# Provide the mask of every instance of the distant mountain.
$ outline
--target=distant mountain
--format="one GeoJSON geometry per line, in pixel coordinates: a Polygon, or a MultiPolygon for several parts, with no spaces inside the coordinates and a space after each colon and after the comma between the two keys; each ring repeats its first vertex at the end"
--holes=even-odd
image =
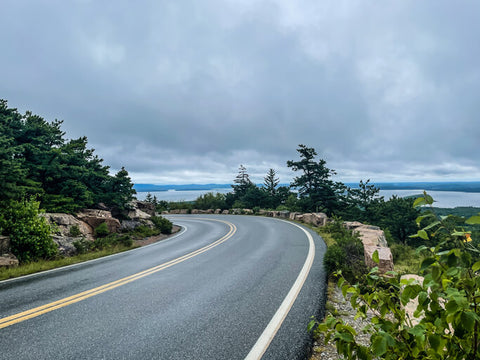
{"type": "MultiPolygon", "coordinates": [[[[476,181],[474,182],[390,182],[374,183],[374,185],[382,190],[415,190],[438,191],[450,191],[465,192],[480,193],[480,181],[476,181]]],[[[138,192],[144,192],[167,191],[171,190],[180,191],[210,190],[231,188],[231,184],[197,184],[175,185],[134,184],[134,189],[138,192]]],[[[359,183],[346,183],[346,185],[352,188],[357,188],[359,183]]],[[[288,184],[279,184],[282,186],[288,186],[288,184]]],[[[263,184],[256,184],[261,187],[263,184]]]]}
{"type": "Polygon", "coordinates": [[[166,191],[172,190],[179,191],[186,191],[205,190],[222,189],[227,188],[231,188],[231,184],[197,184],[175,185],[165,185],[143,184],[134,184],[134,189],[138,192],[143,192],[166,191]]]}
{"type": "Polygon", "coordinates": [[[374,184],[382,190],[414,190],[439,191],[469,192],[476,193],[480,193],[480,182],[403,182],[399,183],[380,183],[374,184]]]}

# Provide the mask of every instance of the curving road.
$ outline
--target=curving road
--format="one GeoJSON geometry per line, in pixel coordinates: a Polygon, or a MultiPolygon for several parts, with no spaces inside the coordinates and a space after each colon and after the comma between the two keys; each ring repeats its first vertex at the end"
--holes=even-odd
{"type": "Polygon", "coordinates": [[[269,218],[242,216],[192,216],[170,216],[173,222],[184,227],[181,233],[167,240],[125,253],[70,267],[9,281],[0,282],[0,359],[261,359],[305,359],[310,339],[305,329],[310,317],[315,314],[324,302],[325,278],[322,263],[325,244],[315,233],[288,222],[269,218]]]}

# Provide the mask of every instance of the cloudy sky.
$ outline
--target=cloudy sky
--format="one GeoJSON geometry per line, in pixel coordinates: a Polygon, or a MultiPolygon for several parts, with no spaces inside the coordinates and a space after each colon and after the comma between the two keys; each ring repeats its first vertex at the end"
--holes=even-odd
{"type": "Polygon", "coordinates": [[[337,173],[337,180],[358,182],[369,178],[375,181],[480,180],[479,142],[480,136],[480,2],[472,0],[459,3],[449,1],[261,0],[115,0],[1,0],[0,97],[23,113],[28,109],[48,120],[63,120],[68,139],[86,135],[90,144],[114,171],[125,165],[134,182],[164,184],[201,183],[228,183],[235,177],[239,164],[245,165],[253,180],[261,182],[269,167],[276,169],[282,182],[289,182],[294,174],[286,166],[286,161],[297,159],[296,145],[304,144],[315,149],[337,173]]]}

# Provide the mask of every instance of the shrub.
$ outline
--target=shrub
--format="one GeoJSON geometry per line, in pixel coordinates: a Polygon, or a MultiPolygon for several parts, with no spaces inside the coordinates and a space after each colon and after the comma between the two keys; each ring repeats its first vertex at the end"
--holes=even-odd
{"type": "Polygon", "coordinates": [[[0,217],[0,226],[4,235],[10,236],[11,242],[11,249],[13,254],[18,258],[21,263],[25,263],[42,259],[48,259],[57,255],[57,247],[52,238],[51,233],[51,228],[47,223],[45,218],[39,216],[39,203],[33,199],[16,202],[17,201],[11,201],[4,205],[0,217]]]}
{"type": "Polygon", "coordinates": [[[364,261],[364,250],[363,245],[358,236],[345,228],[342,224],[341,219],[335,219],[334,221],[326,226],[322,230],[326,232],[334,239],[336,243],[328,247],[328,248],[324,256],[324,265],[328,276],[332,275],[335,271],[340,271],[344,277],[350,281],[355,281],[365,274],[367,271],[364,261]]]}
{"type": "Polygon", "coordinates": [[[95,235],[100,238],[105,237],[110,234],[110,232],[106,223],[104,222],[99,225],[99,226],[95,228],[95,235]]]}
{"type": "Polygon", "coordinates": [[[78,240],[73,242],[73,246],[75,247],[76,251],[78,254],[82,254],[86,253],[90,251],[94,248],[94,242],[92,241],[87,240],[83,238],[80,240],[78,240]]]}
{"type": "Polygon", "coordinates": [[[146,225],[139,225],[134,229],[134,233],[137,237],[141,238],[153,236],[159,234],[159,230],[157,229],[153,229],[146,225]]]}
{"type": "Polygon", "coordinates": [[[149,219],[154,223],[155,226],[161,233],[166,234],[171,234],[173,226],[172,222],[171,222],[167,219],[160,216],[153,216],[149,219]]]}
{"type": "Polygon", "coordinates": [[[69,232],[70,236],[75,237],[77,237],[81,235],[82,234],[78,226],[79,225],[74,225],[70,227],[69,232]]]}
{"type": "MultiPolygon", "coordinates": [[[[336,342],[337,352],[347,359],[480,359],[480,262],[476,256],[480,250],[475,244],[474,234],[457,226],[455,219],[447,217],[439,217],[434,214],[427,214],[418,217],[416,222],[421,226],[413,238],[436,244],[432,247],[423,245],[416,251],[425,255],[421,262],[420,273],[424,278],[423,282],[415,283],[414,279],[402,279],[398,273],[390,272],[386,277],[378,273],[378,268],[373,268],[364,278],[364,284],[350,285],[343,277],[337,282],[345,298],[349,295],[350,302],[356,311],[356,317],[367,318],[367,312],[373,317],[362,331],[368,335],[370,343],[366,345],[357,341],[357,332],[348,324],[332,315],[328,315],[325,320],[313,331],[318,334],[324,332],[326,341],[331,338],[336,342]],[[410,315],[404,310],[407,304],[416,306],[414,314],[410,315]],[[427,216],[432,220],[425,228],[420,225],[427,216]]],[[[434,200],[425,193],[423,197],[415,200],[414,206],[431,205],[434,200]]],[[[480,214],[467,219],[464,224],[474,226],[480,224],[480,214]]],[[[315,327],[315,320],[308,325],[310,330],[315,327]]]]}

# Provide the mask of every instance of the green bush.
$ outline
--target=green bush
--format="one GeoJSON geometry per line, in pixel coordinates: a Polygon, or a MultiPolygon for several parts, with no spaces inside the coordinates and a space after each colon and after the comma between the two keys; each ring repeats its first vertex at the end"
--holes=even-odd
{"type": "Polygon", "coordinates": [[[77,237],[81,235],[81,232],[78,226],[79,225],[74,225],[70,227],[69,232],[70,236],[75,237],[77,237]]]}
{"type": "Polygon", "coordinates": [[[341,220],[337,218],[331,223],[324,227],[322,231],[327,233],[334,239],[336,243],[328,247],[328,248],[324,256],[324,266],[328,276],[339,270],[345,278],[352,282],[362,277],[367,271],[364,258],[364,247],[358,236],[351,231],[345,228],[341,220]]]}
{"type": "Polygon", "coordinates": [[[45,218],[39,216],[39,202],[30,199],[22,201],[12,201],[2,204],[2,212],[0,215],[0,225],[3,235],[9,236],[11,240],[11,249],[13,254],[18,258],[21,263],[25,263],[42,259],[54,258],[57,254],[57,247],[51,236],[51,228],[47,223],[45,218]]]}
{"type": "Polygon", "coordinates": [[[73,244],[78,254],[84,254],[94,249],[94,242],[92,241],[87,240],[83,238],[80,240],[74,241],[73,244]]]}
{"type": "Polygon", "coordinates": [[[166,234],[171,234],[173,226],[172,222],[171,222],[167,219],[160,216],[153,216],[149,219],[154,223],[155,226],[161,233],[166,234]]]}
{"type": "MultiPolygon", "coordinates": [[[[399,273],[391,272],[386,275],[379,274],[377,266],[364,276],[362,284],[351,284],[341,277],[338,282],[345,300],[349,300],[356,312],[355,316],[364,319],[370,319],[361,334],[347,323],[331,314],[320,324],[311,321],[308,328],[318,335],[323,332],[326,341],[331,338],[336,344],[337,352],[347,359],[432,359],[480,359],[480,262],[477,257],[480,250],[476,244],[475,234],[457,225],[457,219],[450,217],[439,217],[435,213],[420,215],[416,221],[420,228],[412,238],[435,246],[422,245],[416,250],[423,256],[418,273],[425,279],[418,283],[413,279],[402,279],[399,273]],[[413,314],[409,314],[404,310],[407,305],[415,306],[413,314]],[[431,221],[426,227],[420,224],[428,217],[431,221]],[[370,342],[365,345],[365,338],[370,342]]],[[[433,204],[432,197],[424,193],[423,197],[416,199],[413,205],[416,207],[433,204]]],[[[480,226],[480,214],[468,218],[464,223],[470,226],[480,226]]],[[[409,249],[397,247],[397,256],[407,256],[409,249]]]]}
{"type": "Polygon", "coordinates": [[[157,229],[153,229],[146,225],[139,225],[134,229],[134,233],[136,237],[141,238],[148,237],[156,235],[157,235],[161,232],[157,229]]]}
{"type": "Polygon", "coordinates": [[[105,237],[110,234],[110,232],[106,223],[104,222],[99,225],[99,226],[95,228],[95,236],[99,238],[105,237]]]}

